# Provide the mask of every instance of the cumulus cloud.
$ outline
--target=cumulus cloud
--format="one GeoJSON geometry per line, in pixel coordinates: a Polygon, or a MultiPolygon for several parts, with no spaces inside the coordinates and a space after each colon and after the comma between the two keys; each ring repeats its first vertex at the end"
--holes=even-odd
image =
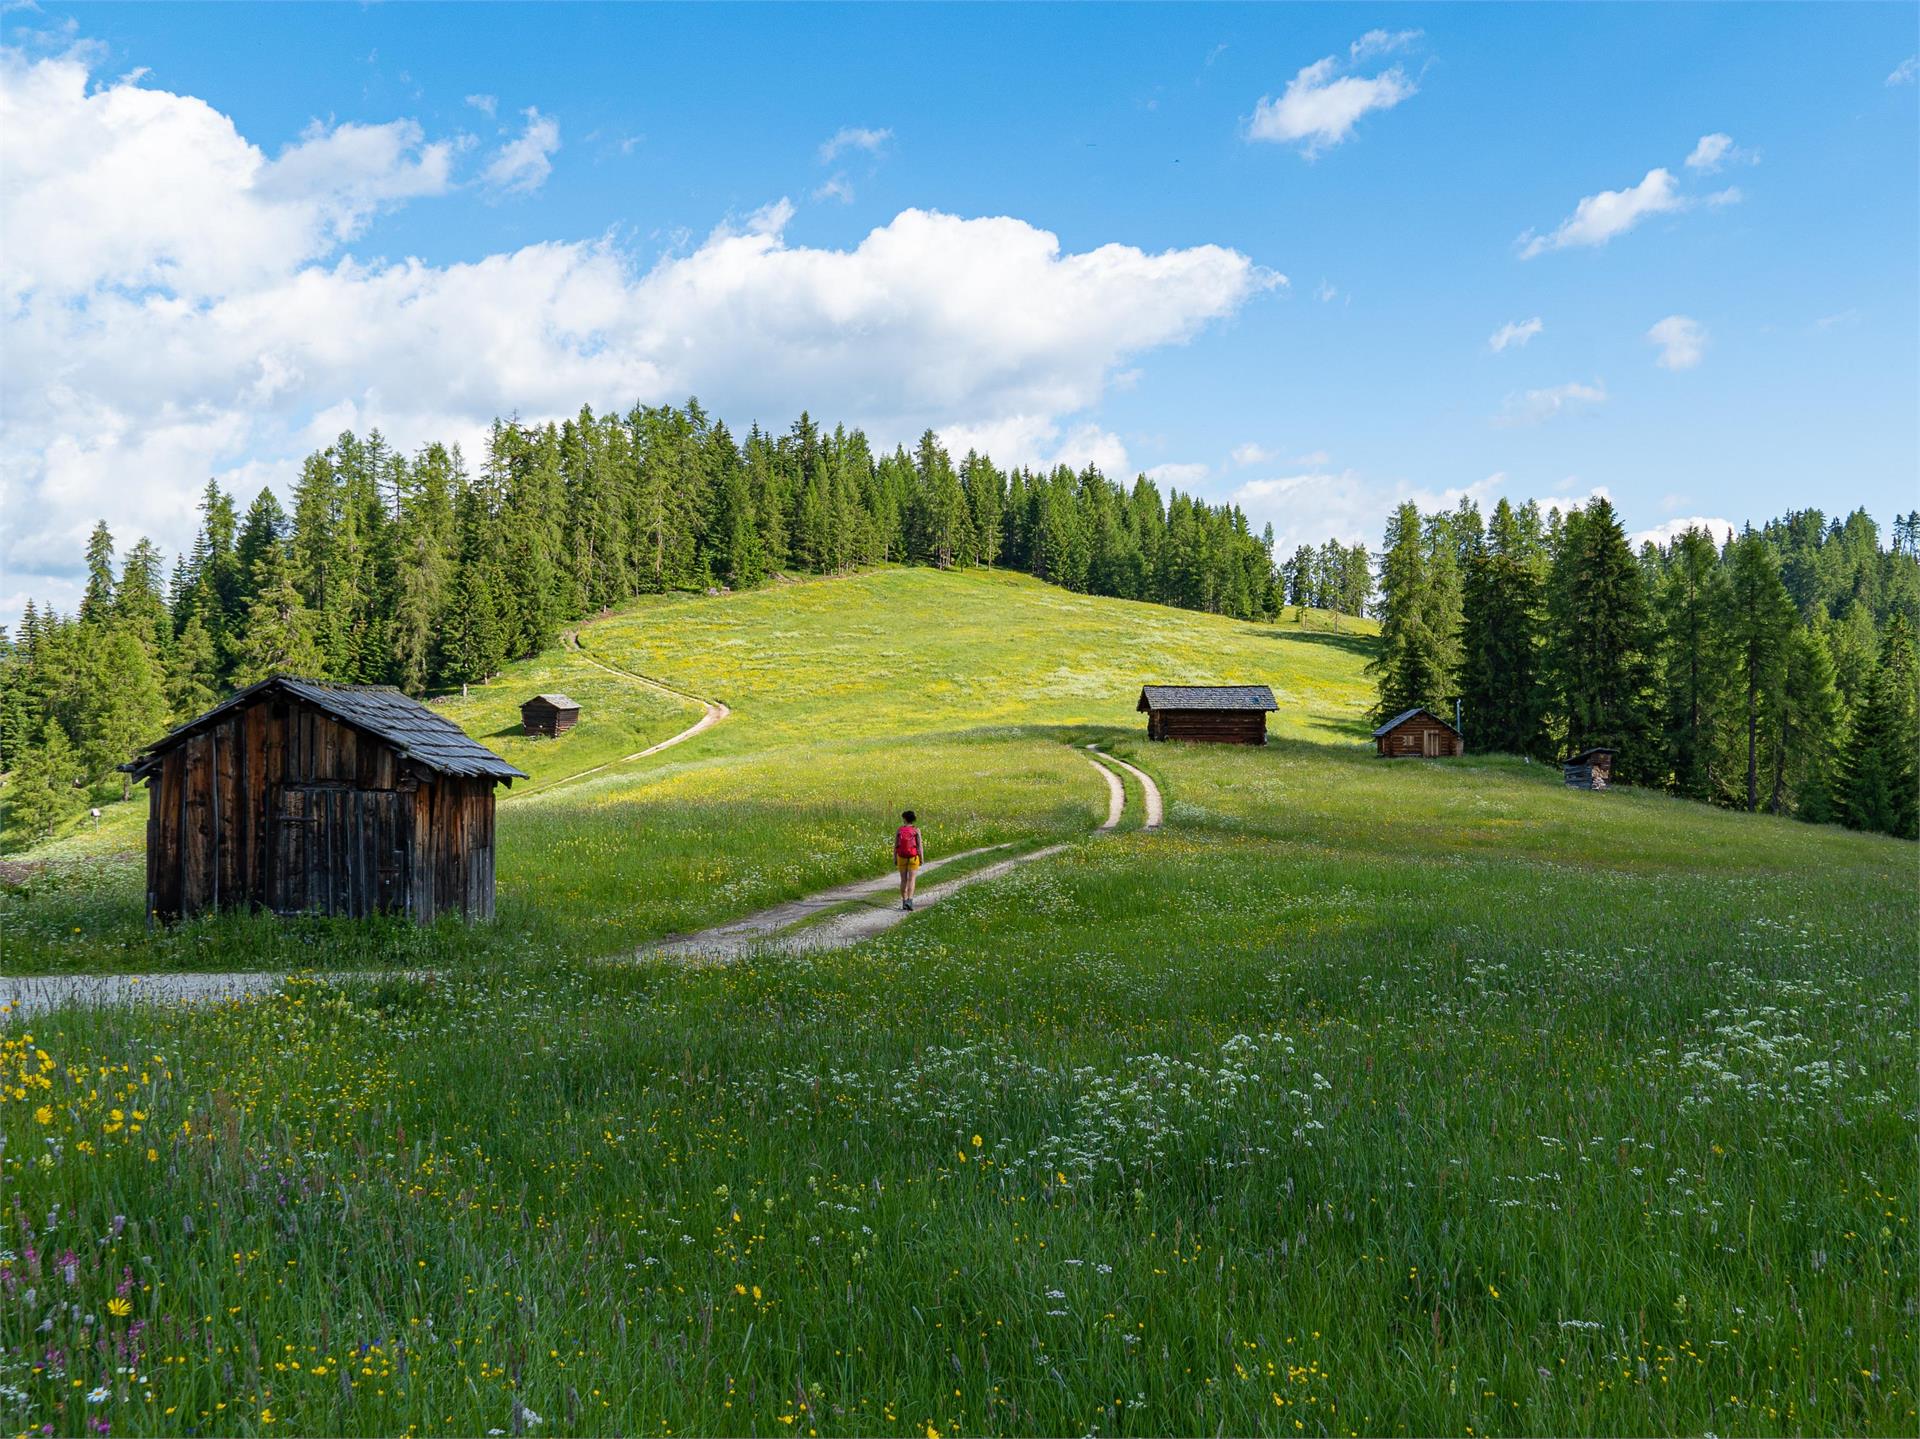
{"type": "Polygon", "coordinates": [[[496,115],[497,107],[497,97],[490,94],[479,93],[466,95],[464,103],[491,118],[496,115]]]}
{"type": "Polygon", "coordinates": [[[854,190],[844,174],[836,173],[812,192],[812,197],[815,201],[836,200],[842,203],[850,203],[854,197],[854,190]]]}
{"type": "Polygon", "coordinates": [[[831,164],[842,152],[855,149],[877,154],[892,139],[891,129],[878,129],[858,127],[844,127],[817,148],[820,164],[831,164]]]}
{"type": "MultiPolygon", "coordinates": [[[[1398,64],[1371,76],[1343,72],[1338,56],[1328,56],[1299,70],[1279,99],[1263,96],[1257,103],[1246,133],[1250,140],[1298,144],[1309,158],[1347,139],[1358,121],[1371,111],[1391,109],[1416,93],[1417,87],[1398,64]]],[[[1412,42],[1420,33],[1374,31],[1354,42],[1349,51],[1353,63],[1412,42]]]]}
{"type": "Polygon", "coordinates": [[[1231,453],[1233,463],[1240,466],[1248,466],[1267,462],[1274,458],[1274,453],[1256,442],[1247,442],[1235,447],[1231,453]]]}
{"type": "Polygon", "coordinates": [[[1208,478],[1212,468],[1206,463],[1168,463],[1152,467],[1145,472],[1149,479],[1166,486],[1191,488],[1208,478]]]}
{"type": "Polygon", "coordinates": [[[1648,541],[1663,549],[1688,530],[1703,530],[1718,546],[1735,527],[1731,521],[1721,517],[1688,516],[1670,519],[1648,529],[1635,532],[1630,535],[1630,541],[1635,550],[1648,541]]]}
{"type": "Polygon", "coordinates": [[[272,162],[203,100],[119,83],[89,90],[84,60],[13,58],[0,71],[0,115],[11,157],[0,177],[0,273],[8,306],[8,364],[0,374],[0,509],[8,518],[4,558],[16,584],[70,605],[72,572],[92,519],[104,515],[126,541],[144,531],[173,551],[192,538],[192,497],[210,474],[249,484],[293,475],[302,455],[344,427],[378,426],[402,449],[440,438],[476,446],[492,416],[516,412],[528,420],[696,394],[729,419],[783,421],[804,406],[866,427],[879,444],[971,427],[1003,462],[1038,459],[1125,469],[1124,445],[1089,418],[1119,373],[1152,348],[1184,342],[1282,279],[1234,250],[1207,244],[1155,253],[1116,243],[1069,253],[1052,233],[1012,217],[973,218],[909,209],[842,250],[789,245],[783,233],[794,207],[783,200],[649,265],[611,241],[537,243],[455,264],[361,259],[347,245],[375,210],[446,183],[433,149],[400,121],[376,145],[366,134],[312,133],[272,162]]]}
{"type": "Polygon", "coordinates": [[[1502,412],[1496,419],[1497,423],[1512,426],[1540,423],[1565,412],[1603,403],[1607,396],[1603,385],[1571,382],[1559,386],[1529,390],[1509,397],[1502,412]]]}
{"type": "Polygon", "coordinates": [[[1519,322],[1507,322],[1489,337],[1488,344],[1490,350],[1497,353],[1511,347],[1523,347],[1544,328],[1542,319],[1538,316],[1519,322]]]}
{"type": "Polygon", "coordinates": [[[1627,189],[1604,191],[1580,199],[1573,213],[1548,235],[1524,234],[1520,241],[1522,258],[1533,258],[1546,251],[1577,247],[1600,246],[1638,225],[1649,216],[1684,209],[1686,202],[1678,192],[1673,175],[1663,167],[1650,170],[1640,183],[1627,189]]]}
{"type": "MultiPolygon", "coordinates": [[[[1683,194],[1672,172],[1659,166],[1649,171],[1637,185],[1618,190],[1605,190],[1579,200],[1572,214],[1544,236],[1529,229],[1517,241],[1522,259],[1530,259],[1548,251],[1579,247],[1600,247],[1654,215],[1683,211],[1701,202],[1712,208],[1741,201],[1741,190],[1731,186],[1703,196],[1683,194]]],[[[1699,177],[1713,173],[1729,163],[1757,164],[1758,156],[1735,146],[1730,136],[1717,132],[1702,136],[1684,161],[1686,169],[1699,177]]]]}
{"type": "Polygon", "coordinates": [[[1424,513],[1455,508],[1464,497],[1486,508],[1506,483],[1506,475],[1498,473],[1462,486],[1435,490],[1407,482],[1372,479],[1351,468],[1333,471],[1320,466],[1296,472],[1247,482],[1234,490],[1229,498],[1242,509],[1254,531],[1273,524],[1276,554],[1282,557],[1301,544],[1317,545],[1330,538],[1348,545],[1363,543],[1378,547],[1388,514],[1400,501],[1413,501],[1424,513]]]}
{"type": "Polygon", "coordinates": [[[1733,145],[1731,137],[1723,133],[1713,133],[1701,137],[1685,161],[1686,166],[1691,169],[1711,172],[1720,168],[1733,145]]]}
{"type": "Polygon", "coordinates": [[[495,151],[483,173],[485,183],[499,192],[525,194],[537,190],[545,183],[552,171],[551,156],[560,148],[559,125],[552,117],[542,116],[537,108],[531,107],[522,112],[527,124],[520,135],[502,145],[495,151]]]}
{"type": "Polygon", "coordinates": [[[1690,369],[1698,365],[1703,357],[1707,336],[1704,327],[1689,316],[1674,314],[1657,321],[1646,333],[1647,340],[1661,349],[1656,361],[1659,366],[1672,370],[1690,369]]]}

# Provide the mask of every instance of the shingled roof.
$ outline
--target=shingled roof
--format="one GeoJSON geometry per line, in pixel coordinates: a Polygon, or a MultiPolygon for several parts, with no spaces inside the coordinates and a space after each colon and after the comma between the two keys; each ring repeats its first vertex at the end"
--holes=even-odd
{"type": "Polygon", "coordinates": [[[1263,685],[1235,685],[1191,686],[1150,684],[1143,687],[1136,709],[1143,712],[1159,710],[1222,710],[1275,712],[1279,708],[1270,687],[1263,685]]]}
{"type": "Polygon", "coordinates": [[[150,772],[158,757],[230,711],[272,690],[321,710],[337,720],[388,745],[418,767],[446,776],[483,777],[508,782],[529,777],[472,739],[452,721],[390,686],[349,685],[278,675],[241,690],[216,707],[171,731],[121,768],[138,778],[150,772]]]}
{"type": "Polygon", "coordinates": [[[531,704],[537,701],[542,701],[556,709],[566,709],[577,710],[582,707],[563,693],[542,693],[534,696],[523,704],[531,704]]]}
{"type": "Polygon", "coordinates": [[[1414,716],[1424,714],[1457,734],[1461,733],[1455,726],[1441,716],[1424,707],[1417,706],[1406,710],[1384,722],[1373,731],[1373,737],[1378,738],[1393,730],[1414,716]]]}

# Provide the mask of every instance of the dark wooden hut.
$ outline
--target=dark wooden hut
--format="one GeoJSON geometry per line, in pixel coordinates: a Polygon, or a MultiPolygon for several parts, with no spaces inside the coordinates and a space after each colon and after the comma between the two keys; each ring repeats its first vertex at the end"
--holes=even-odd
{"type": "Polygon", "coordinates": [[[1395,716],[1373,730],[1377,754],[1382,757],[1458,757],[1464,753],[1464,740],[1461,732],[1448,722],[1423,707],[1414,707],[1395,716]]]}
{"type": "Polygon", "coordinates": [[[1618,750],[1605,747],[1594,747],[1583,751],[1563,762],[1564,783],[1569,787],[1591,790],[1606,790],[1610,784],[1612,764],[1618,750]]]}
{"type": "Polygon", "coordinates": [[[1262,745],[1266,743],[1266,715],[1278,709],[1271,689],[1264,685],[1217,686],[1144,685],[1136,709],[1148,715],[1148,739],[1262,745]]]}
{"type": "Polygon", "coordinates": [[[526,776],[437,714],[394,689],[275,677],[245,689],[151,745],[122,769],[147,782],[152,794],[147,838],[148,914],[166,920],[216,909],[256,908],[287,914],[361,915],[404,912],[422,924],[448,912],[485,920],[494,912],[494,786],[526,776]]]}
{"type": "Polygon", "coordinates": [[[536,695],[521,705],[523,733],[557,738],[577,724],[580,716],[580,706],[564,694],[550,693],[536,695]]]}

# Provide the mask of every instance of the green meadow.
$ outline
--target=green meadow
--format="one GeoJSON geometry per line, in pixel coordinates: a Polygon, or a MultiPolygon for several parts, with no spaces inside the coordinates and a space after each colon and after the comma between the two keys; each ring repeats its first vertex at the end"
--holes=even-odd
{"type": "Polygon", "coordinates": [[[27,859],[49,860],[0,890],[8,972],[428,966],[430,978],[296,979],[275,997],[205,1006],[63,1012],[0,1028],[0,1418],[18,1432],[668,1434],[1914,1433],[1917,1373],[1916,862],[1912,845],[1630,792],[1572,793],[1544,767],[1503,759],[1383,763],[1365,742],[1367,628],[1313,614],[1260,625],[1070,594],[1009,575],[891,569],[722,597],[667,596],[626,609],[445,709],[534,777],[499,808],[499,922],[484,928],[331,925],[230,916],[149,932],[140,911],[138,801],[27,859]],[[932,851],[1074,842],[849,950],[712,965],[609,961],[642,943],[886,869],[895,813],[919,809],[932,851]],[[1148,745],[1131,706],[1145,680],[1269,682],[1282,705],[1264,750],[1148,745]],[[1093,740],[1150,771],[1167,797],[1166,827],[1142,832],[1134,781],[1122,831],[1094,838],[1106,787],[1074,747],[1093,740]],[[572,693],[588,718],[558,742],[508,736],[520,698],[544,688],[572,693]],[[691,724],[697,710],[616,671],[729,705],[727,721],[647,760],[617,761],[691,724]]]}

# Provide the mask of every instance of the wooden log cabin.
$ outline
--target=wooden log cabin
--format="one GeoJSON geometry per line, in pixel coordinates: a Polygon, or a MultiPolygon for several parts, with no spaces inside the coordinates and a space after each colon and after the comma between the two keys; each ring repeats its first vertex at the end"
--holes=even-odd
{"type": "Polygon", "coordinates": [[[467,736],[456,724],[396,690],[277,677],[253,685],[165,736],[121,768],[149,784],[151,799],[147,836],[147,906],[150,917],[168,920],[231,907],[350,917],[397,912],[424,924],[446,913],[490,920],[495,909],[494,786],[527,776],[467,736]]]}
{"type": "Polygon", "coordinates": [[[555,738],[573,728],[580,719],[580,706],[563,693],[538,694],[522,704],[521,709],[523,732],[528,735],[538,735],[555,738]]]}
{"type": "Polygon", "coordinates": [[[1260,745],[1267,743],[1266,715],[1278,709],[1271,689],[1264,685],[1208,686],[1147,685],[1143,688],[1135,710],[1148,714],[1148,739],[1260,745]]]}
{"type": "Polygon", "coordinates": [[[1595,791],[1607,789],[1610,785],[1612,764],[1617,752],[1614,748],[1594,747],[1585,750],[1562,762],[1565,786],[1595,791]]]}
{"type": "Polygon", "coordinates": [[[1377,756],[1393,758],[1414,757],[1457,757],[1464,754],[1464,739],[1460,731],[1451,724],[1423,707],[1415,707],[1392,717],[1373,731],[1377,756]]]}

